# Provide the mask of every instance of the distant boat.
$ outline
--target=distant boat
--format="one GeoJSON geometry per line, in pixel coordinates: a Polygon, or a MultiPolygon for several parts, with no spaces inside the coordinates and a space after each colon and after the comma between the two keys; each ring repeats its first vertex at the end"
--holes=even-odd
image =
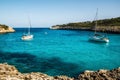
{"type": "Polygon", "coordinates": [[[29,40],[33,39],[33,35],[30,33],[31,23],[30,18],[28,16],[29,24],[30,25],[28,29],[28,33],[23,35],[21,38],[23,40],[29,40]]]}
{"type": "Polygon", "coordinates": [[[95,23],[95,28],[94,35],[93,35],[90,37],[89,38],[90,41],[101,42],[109,43],[107,42],[109,42],[109,38],[108,40],[107,36],[101,34],[96,32],[97,22],[98,10],[98,8],[96,13],[95,20],[96,18],[95,23]]]}

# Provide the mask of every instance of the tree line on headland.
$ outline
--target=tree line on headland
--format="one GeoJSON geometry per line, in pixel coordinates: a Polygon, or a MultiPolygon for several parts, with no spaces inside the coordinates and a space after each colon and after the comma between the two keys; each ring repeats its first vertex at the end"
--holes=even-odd
{"type": "MultiPolygon", "coordinates": [[[[97,24],[98,26],[96,28],[97,31],[103,31],[116,33],[120,33],[120,17],[116,17],[116,18],[107,19],[97,20],[97,24]]],[[[65,24],[52,26],[52,29],[78,29],[91,30],[95,30],[95,26],[94,28],[95,24],[95,21],[87,21],[83,22],[71,23],[65,24]]]]}

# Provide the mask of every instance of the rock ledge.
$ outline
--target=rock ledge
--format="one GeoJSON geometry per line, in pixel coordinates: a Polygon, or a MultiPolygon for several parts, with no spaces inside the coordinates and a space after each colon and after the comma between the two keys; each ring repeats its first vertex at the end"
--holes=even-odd
{"type": "Polygon", "coordinates": [[[34,73],[36,72],[27,73],[23,73],[25,74],[20,73],[15,67],[7,64],[8,63],[2,63],[4,64],[0,64],[0,80],[73,80],[75,79],[65,76],[58,76],[52,77],[54,76],[49,76],[46,74],[45,74],[38,72],[34,73]]]}
{"type": "Polygon", "coordinates": [[[25,73],[21,73],[13,66],[6,64],[8,63],[2,63],[4,64],[0,64],[0,80],[120,80],[120,67],[116,69],[110,70],[101,69],[97,71],[91,71],[87,70],[81,74],[79,75],[77,79],[76,78],[72,78],[65,76],[49,76],[49,75],[38,72],[25,73]]]}

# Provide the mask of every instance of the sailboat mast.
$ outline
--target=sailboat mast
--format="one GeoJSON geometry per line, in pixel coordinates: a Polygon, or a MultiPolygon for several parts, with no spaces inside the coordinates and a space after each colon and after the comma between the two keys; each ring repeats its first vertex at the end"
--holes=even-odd
{"type": "Polygon", "coordinates": [[[28,30],[28,34],[30,34],[31,22],[30,17],[28,15],[29,26],[28,30]]]}
{"type": "Polygon", "coordinates": [[[95,19],[95,35],[96,33],[97,24],[98,14],[98,7],[97,9],[95,19]]]}

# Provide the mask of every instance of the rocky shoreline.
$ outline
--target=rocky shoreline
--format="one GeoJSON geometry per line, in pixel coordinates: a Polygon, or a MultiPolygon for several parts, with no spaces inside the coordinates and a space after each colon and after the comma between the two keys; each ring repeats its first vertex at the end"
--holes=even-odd
{"type": "Polygon", "coordinates": [[[14,66],[10,65],[6,64],[8,63],[2,63],[4,64],[0,64],[0,80],[72,80],[75,78],[71,78],[66,76],[55,76],[53,77],[54,76],[49,76],[46,74],[45,74],[38,72],[24,73],[20,73],[14,66]]]}
{"type": "MultiPolygon", "coordinates": [[[[96,27],[96,31],[100,32],[113,33],[120,34],[120,26],[99,26],[97,27],[96,27]]],[[[79,27],[65,26],[66,27],[58,26],[53,26],[49,29],[62,30],[81,30],[94,31],[95,29],[92,27],[79,27]]]]}
{"type": "Polygon", "coordinates": [[[38,72],[24,73],[20,73],[14,66],[10,65],[6,64],[8,63],[4,63],[2,64],[1,62],[0,67],[0,80],[120,80],[120,68],[115,69],[111,70],[103,70],[103,69],[96,71],[88,71],[88,70],[79,75],[77,79],[76,78],[72,78],[65,76],[49,76],[49,75],[38,72]]]}
{"type": "Polygon", "coordinates": [[[120,17],[115,17],[117,18],[105,19],[97,20],[97,25],[95,28],[96,21],[92,21],[78,22],[63,24],[59,25],[55,25],[50,28],[52,29],[60,29],[64,30],[62,29],[71,30],[77,30],[75,29],[83,30],[94,31],[95,29],[99,32],[114,33],[120,34],[120,17]]]}
{"type": "Polygon", "coordinates": [[[15,32],[15,30],[11,27],[4,25],[0,25],[0,33],[4,33],[15,32]]]}

